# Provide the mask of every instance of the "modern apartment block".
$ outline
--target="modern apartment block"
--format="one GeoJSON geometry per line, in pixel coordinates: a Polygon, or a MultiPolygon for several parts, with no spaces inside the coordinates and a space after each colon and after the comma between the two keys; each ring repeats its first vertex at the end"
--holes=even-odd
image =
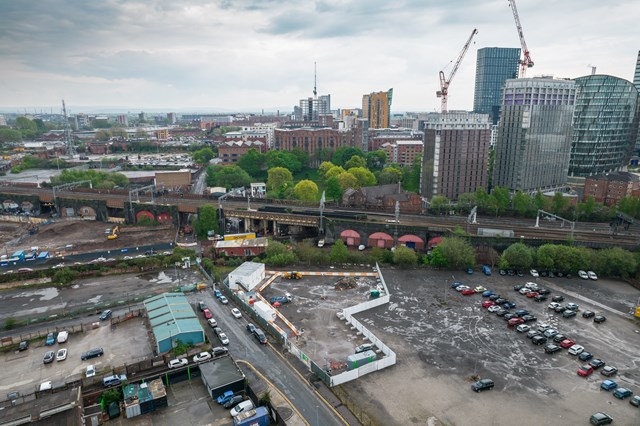
{"type": "Polygon", "coordinates": [[[588,176],[621,170],[626,167],[636,143],[639,111],[638,90],[630,81],[608,75],[589,75],[575,79],[576,93],[570,161],[568,173],[572,182],[588,176]]]}
{"type": "Polygon", "coordinates": [[[317,121],[319,116],[322,115],[331,114],[330,101],[330,95],[322,95],[318,97],[310,97],[306,99],[301,99],[299,105],[299,109],[295,109],[295,119],[299,121],[317,121]]]}
{"type": "MultiPolygon", "coordinates": [[[[633,82],[637,90],[640,92],[640,52],[639,50],[636,63],[633,82]]],[[[635,149],[636,151],[640,151],[640,130],[639,128],[638,133],[636,140],[635,149]]],[[[640,122],[639,125],[640,127],[640,122]]]]}
{"type": "Polygon", "coordinates": [[[389,128],[390,126],[392,97],[393,95],[393,89],[390,89],[386,92],[376,92],[365,95],[363,95],[363,103],[362,105],[363,117],[369,120],[369,128],[389,128]]]}
{"type": "Polygon", "coordinates": [[[489,151],[492,125],[488,114],[479,114],[462,111],[450,111],[444,114],[431,113],[424,117],[421,125],[424,129],[424,148],[422,164],[421,189],[421,195],[430,199],[436,195],[442,195],[454,201],[463,193],[475,192],[478,187],[486,188],[488,179],[489,151]]]}
{"type": "Polygon", "coordinates": [[[124,114],[118,114],[116,118],[118,124],[122,125],[123,126],[128,127],[128,115],[124,114]]]}
{"type": "Polygon", "coordinates": [[[521,51],[520,48],[511,48],[489,47],[477,50],[474,101],[474,113],[489,114],[493,124],[497,124],[500,113],[502,90],[507,79],[514,79],[518,77],[519,60],[521,51]]]}
{"type": "Polygon", "coordinates": [[[387,163],[394,163],[403,166],[409,166],[413,165],[416,159],[421,160],[423,151],[423,142],[420,140],[395,140],[393,141],[384,143],[381,148],[386,152],[387,159],[387,163]]]}
{"type": "Polygon", "coordinates": [[[353,132],[349,130],[325,127],[319,128],[304,127],[302,128],[283,128],[274,130],[274,149],[279,150],[292,151],[295,149],[299,149],[308,154],[310,164],[315,165],[319,165],[321,161],[321,152],[332,152],[341,147],[346,146],[351,146],[353,132]]]}
{"type": "Polygon", "coordinates": [[[501,110],[495,142],[492,182],[493,186],[507,187],[511,192],[520,191],[532,193],[538,190],[557,190],[565,187],[571,150],[572,126],[572,118],[576,94],[575,81],[555,79],[550,77],[515,79],[506,81],[501,103],[501,110]]]}

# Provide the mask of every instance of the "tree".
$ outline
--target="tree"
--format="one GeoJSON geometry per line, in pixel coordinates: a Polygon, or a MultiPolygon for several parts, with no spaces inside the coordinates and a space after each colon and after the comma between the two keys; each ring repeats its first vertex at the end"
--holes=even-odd
{"type": "Polygon", "coordinates": [[[458,196],[458,204],[460,207],[471,208],[477,205],[476,200],[476,194],[474,193],[463,193],[458,196]]]}
{"type": "Polygon", "coordinates": [[[372,186],[376,185],[376,179],[372,172],[367,169],[363,167],[348,168],[348,172],[354,176],[355,176],[360,186],[372,186]]]}
{"type": "Polygon", "coordinates": [[[552,212],[555,214],[560,215],[565,212],[569,205],[569,199],[559,192],[556,192],[553,197],[552,202],[552,212]]]}
{"type": "Polygon", "coordinates": [[[617,247],[615,248],[602,249],[599,254],[602,259],[602,269],[595,269],[600,273],[606,276],[619,276],[626,279],[633,275],[636,271],[638,264],[633,254],[626,250],[617,247]]]}
{"type": "Polygon", "coordinates": [[[513,206],[514,211],[520,216],[524,216],[532,210],[532,200],[530,196],[526,194],[521,191],[517,191],[512,200],[513,206]]]}
{"type": "Polygon", "coordinates": [[[531,268],[533,260],[531,249],[523,243],[516,243],[509,246],[503,253],[502,258],[505,262],[507,268],[512,268],[522,270],[527,270],[531,268]]]}
{"type": "Polygon", "coordinates": [[[241,157],[237,163],[237,165],[248,173],[251,177],[263,179],[265,175],[264,170],[265,165],[266,161],[266,155],[253,148],[251,148],[241,157]]]}
{"type": "Polygon", "coordinates": [[[381,170],[384,166],[387,160],[386,152],[383,150],[377,150],[366,153],[366,157],[367,167],[371,170],[381,170]]]}
{"type": "Polygon", "coordinates": [[[329,199],[340,200],[342,199],[343,189],[339,180],[337,177],[331,177],[326,184],[326,195],[329,199]]]}
{"type": "Polygon", "coordinates": [[[539,269],[544,270],[554,270],[555,268],[556,246],[551,244],[546,244],[541,246],[537,249],[536,256],[536,263],[539,269]]]}
{"type": "Polygon", "coordinates": [[[194,230],[197,236],[200,240],[207,238],[208,234],[208,231],[213,231],[217,234],[219,231],[219,227],[217,211],[216,207],[212,205],[208,204],[203,206],[199,208],[198,213],[198,219],[194,223],[194,230]]]}
{"type": "Polygon", "coordinates": [[[208,147],[206,147],[192,153],[192,157],[195,163],[199,164],[206,165],[215,157],[215,155],[212,149],[208,147]]]}
{"type": "Polygon", "coordinates": [[[496,210],[496,215],[501,215],[505,213],[510,207],[511,201],[508,188],[503,187],[495,187],[490,195],[490,199],[493,199],[493,205],[496,210]]]}
{"type": "Polygon", "coordinates": [[[11,142],[18,142],[22,140],[22,133],[16,130],[11,129],[7,128],[0,128],[0,143],[11,142]]]}
{"type": "Polygon", "coordinates": [[[297,156],[293,153],[285,151],[277,150],[270,150],[266,155],[266,161],[268,169],[276,167],[283,167],[289,170],[293,174],[297,173],[302,169],[302,165],[299,160],[297,156]]]}
{"type": "Polygon", "coordinates": [[[420,188],[421,164],[421,159],[417,158],[413,164],[409,167],[406,166],[402,168],[403,172],[403,180],[402,187],[407,191],[414,192],[418,192],[420,188]]]}
{"type": "Polygon", "coordinates": [[[218,165],[207,168],[207,186],[219,186],[229,188],[245,187],[251,183],[251,177],[242,169],[235,165],[229,165],[225,166],[218,165]]]}
{"type": "Polygon", "coordinates": [[[300,200],[309,201],[313,201],[317,199],[318,195],[318,187],[313,181],[309,180],[302,180],[295,185],[293,192],[295,197],[300,200]]]}
{"type": "Polygon", "coordinates": [[[403,176],[402,170],[394,167],[388,167],[383,169],[378,176],[378,182],[380,185],[391,184],[399,182],[402,180],[403,176]]]}
{"type": "Polygon", "coordinates": [[[330,168],[324,173],[324,180],[327,181],[332,177],[336,177],[346,172],[341,166],[334,166],[330,168]]]}
{"type": "Polygon", "coordinates": [[[404,266],[413,266],[417,264],[418,259],[415,251],[409,248],[405,247],[397,247],[394,252],[393,257],[393,263],[397,265],[404,266]]]}
{"type": "Polygon", "coordinates": [[[100,130],[96,132],[95,139],[99,141],[108,141],[111,139],[112,135],[110,131],[106,130],[100,130]]]}
{"type": "Polygon", "coordinates": [[[335,165],[329,161],[323,161],[318,168],[318,171],[320,178],[324,179],[326,172],[335,166],[335,165]]]}
{"type": "Polygon", "coordinates": [[[361,149],[353,147],[346,146],[339,148],[335,151],[333,155],[332,162],[333,163],[340,166],[344,166],[346,162],[354,156],[359,156],[363,158],[367,158],[361,149]]]}
{"type": "Polygon", "coordinates": [[[348,260],[349,254],[348,249],[342,240],[338,239],[334,244],[331,251],[330,259],[332,263],[344,263],[348,260]]]}
{"type": "Polygon", "coordinates": [[[339,182],[342,189],[345,190],[351,188],[356,189],[360,188],[360,184],[358,182],[357,178],[352,174],[348,172],[344,172],[336,176],[339,182]]]}
{"type": "Polygon", "coordinates": [[[293,181],[293,176],[291,172],[287,169],[283,167],[275,167],[269,169],[267,173],[268,175],[267,181],[267,185],[268,189],[272,190],[276,190],[281,187],[285,184],[293,181]]]}
{"type": "Polygon", "coordinates": [[[430,202],[429,209],[440,213],[447,209],[450,204],[450,200],[446,197],[442,195],[437,195],[433,196],[430,202]]]}
{"type": "Polygon", "coordinates": [[[437,247],[446,261],[446,266],[453,269],[462,269],[475,265],[475,254],[473,249],[469,242],[461,238],[443,238],[442,242],[437,247]]]}
{"type": "Polygon", "coordinates": [[[352,156],[349,160],[345,162],[344,167],[347,170],[355,167],[359,167],[366,168],[367,164],[366,160],[362,157],[356,155],[352,156]]]}

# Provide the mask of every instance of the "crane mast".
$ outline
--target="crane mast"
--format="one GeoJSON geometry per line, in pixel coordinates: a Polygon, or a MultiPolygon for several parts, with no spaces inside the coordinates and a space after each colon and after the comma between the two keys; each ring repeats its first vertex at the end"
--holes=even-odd
{"type": "Polygon", "coordinates": [[[509,4],[510,4],[516,25],[523,53],[523,58],[520,62],[520,73],[519,77],[523,79],[526,75],[526,69],[534,66],[534,62],[531,58],[530,53],[527,47],[523,32],[522,26],[520,22],[519,16],[516,5],[515,0],[509,0],[509,4]]]}
{"type": "Polygon", "coordinates": [[[478,33],[477,29],[473,29],[470,36],[459,55],[451,72],[448,79],[445,76],[444,71],[439,71],[440,85],[440,90],[436,92],[437,97],[441,98],[441,112],[446,114],[447,110],[448,89],[452,80],[456,73],[472,41],[474,36],[478,33]]]}

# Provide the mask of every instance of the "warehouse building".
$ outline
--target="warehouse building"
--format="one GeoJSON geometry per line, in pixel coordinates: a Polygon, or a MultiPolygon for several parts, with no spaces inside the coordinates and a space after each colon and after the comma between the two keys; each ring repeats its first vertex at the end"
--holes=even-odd
{"type": "Polygon", "coordinates": [[[205,334],[197,316],[187,299],[182,293],[164,293],[160,295],[152,297],[144,301],[144,305],[146,310],[149,323],[155,340],[157,353],[165,353],[172,349],[179,341],[183,343],[197,345],[205,342],[205,334]]]}

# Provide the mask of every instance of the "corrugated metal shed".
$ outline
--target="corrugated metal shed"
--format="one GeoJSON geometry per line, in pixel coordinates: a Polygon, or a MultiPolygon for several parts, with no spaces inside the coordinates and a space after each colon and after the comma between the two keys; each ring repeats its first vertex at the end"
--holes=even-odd
{"type": "Polygon", "coordinates": [[[147,312],[148,319],[157,344],[158,353],[166,352],[170,350],[177,340],[187,343],[196,344],[204,342],[205,336],[204,331],[196,314],[185,296],[181,293],[164,293],[160,295],[152,297],[144,301],[144,305],[147,312]]]}

